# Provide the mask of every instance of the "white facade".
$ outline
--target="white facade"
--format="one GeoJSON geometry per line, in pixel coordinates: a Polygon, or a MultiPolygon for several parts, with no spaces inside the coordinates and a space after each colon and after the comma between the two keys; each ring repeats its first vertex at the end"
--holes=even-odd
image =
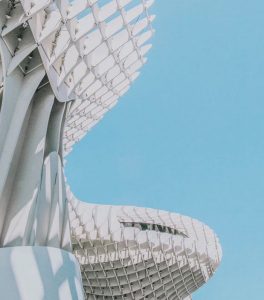
{"type": "MultiPolygon", "coordinates": [[[[66,188],[64,174],[64,158],[72,148],[117,102],[139,75],[139,71],[146,61],[145,55],[151,47],[148,41],[154,33],[151,24],[155,17],[148,12],[154,0],[1,0],[0,5],[0,246],[0,257],[18,252],[29,261],[44,259],[47,251],[55,265],[59,263],[58,254],[65,257],[65,268],[61,268],[63,278],[69,278],[71,288],[68,294],[61,283],[54,281],[53,294],[49,294],[48,299],[102,299],[186,299],[213,275],[221,259],[221,249],[218,241],[211,229],[199,222],[190,218],[161,211],[131,207],[98,206],[79,202],[66,188]],[[71,259],[71,251],[80,263],[85,296],[80,293],[78,267],[70,274],[67,265],[71,259]],[[60,297],[54,290],[63,290],[60,297]]],[[[21,293],[7,299],[33,299],[34,290],[23,289],[23,283],[21,293]]],[[[31,276],[30,270],[25,270],[25,277],[13,282],[2,282],[3,288],[18,284],[31,276]]],[[[16,274],[20,267],[18,258],[13,265],[2,265],[2,269],[11,270],[16,274]]],[[[32,270],[44,278],[46,269],[36,266],[32,270]]],[[[39,287],[36,300],[43,298],[39,287]]]]}
{"type": "Polygon", "coordinates": [[[18,299],[21,300],[38,300],[42,299],[53,300],[83,300],[84,298],[81,275],[79,265],[74,255],[66,251],[57,248],[45,247],[9,247],[0,249],[0,283],[1,299],[8,300],[18,299]]]}

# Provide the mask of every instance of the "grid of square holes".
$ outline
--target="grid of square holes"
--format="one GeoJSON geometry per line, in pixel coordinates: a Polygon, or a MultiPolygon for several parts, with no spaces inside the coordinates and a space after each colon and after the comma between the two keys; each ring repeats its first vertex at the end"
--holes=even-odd
{"type": "MultiPolygon", "coordinates": [[[[74,252],[81,265],[84,288],[88,299],[185,299],[207,281],[213,274],[220,257],[216,235],[208,227],[197,221],[187,217],[163,212],[162,216],[157,218],[151,210],[135,208],[129,210],[131,219],[138,215],[144,219],[149,214],[156,223],[172,218],[177,224],[181,224],[191,238],[181,237],[181,242],[175,243],[175,236],[171,235],[171,244],[166,244],[162,238],[163,232],[157,232],[156,245],[153,245],[153,240],[149,239],[146,233],[147,240],[140,242],[137,237],[133,237],[134,242],[128,241],[122,233],[123,239],[117,241],[110,229],[107,236],[100,236],[100,227],[95,215],[101,215],[100,211],[109,209],[102,206],[87,205],[87,210],[92,211],[89,218],[84,217],[87,212],[81,204],[79,208],[78,202],[69,196],[72,225],[74,252]],[[93,224],[93,229],[87,231],[87,223],[93,224]],[[207,243],[212,245],[214,253],[208,248],[207,243]],[[98,233],[92,234],[92,230],[98,233]]],[[[126,229],[120,224],[121,233],[126,229]]],[[[110,224],[113,221],[109,220],[104,222],[110,224]]],[[[121,219],[127,218],[123,214],[121,219]]],[[[99,222],[103,223],[102,217],[99,222]]],[[[139,228],[134,229],[141,232],[139,228]]],[[[168,227],[172,227],[171,223],[168,227]]]]}

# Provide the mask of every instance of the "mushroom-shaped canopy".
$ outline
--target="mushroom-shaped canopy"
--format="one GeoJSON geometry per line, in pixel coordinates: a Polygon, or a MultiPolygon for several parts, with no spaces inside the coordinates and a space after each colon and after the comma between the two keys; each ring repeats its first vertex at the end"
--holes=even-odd
{"type": "MultiPolygon", "coordinates": [[[[26,0],[14,1],[2,0],[0,4],[0,20],[1,36],[12,56],[12,60],[5,74],[11,74],[18,65],[25,76],[43,64],[48,78],[41,83],[41,87],[49,82],[58,101],[63,102],[70,102],[68,106],[63,139],[65,156],[72,150],[73,145],[81,139],[117,102],[119,98],[128,90],[132,83],[138,76],[141,68],[147,61],[145,56],[151,47],[148,41],[152,36],[154,32],[151,24],[155,17],[147,12],[155,0],[26,0]]],[[[2,73],[1,58],[0,60],[0,74],[2,73]]],[[[3,82],[1,74],[0,82],[3,82]]]]}
{"type": "Polygon", "coordinates": [[[87,204],[76,199],[72,194],[68,191],[73,246],[75,254],[81,265],[84,287],[88,299],[109,299],[113,296],[117,299],[184,299],[189,296],[212,277],[221,261],[222,253],[219,241],[215,233],[206,225],[194,219],[174,213],[153,209],[134,207],[87,204]]]}
{"type": "Polygon", "coordinates": [[[80,140],[90,128],[94,126],[103,116],[109,110],[117,103],[118,98],[128,90],[132,82],[138,77],[140,68],[145,64],[146,60],[145,56],[151,47],[147,42],[153,34],[151,23],[155,17],[147,12],[155,0],[60,0],[54,1],[48,0],[21,0],[25,15],[24,16],[28,21],[51,85],[58,100],[62,102],[76,100],[69,108],[64,136],[64,144],[65,156],[71,151],[73,144],[80,140]]]}

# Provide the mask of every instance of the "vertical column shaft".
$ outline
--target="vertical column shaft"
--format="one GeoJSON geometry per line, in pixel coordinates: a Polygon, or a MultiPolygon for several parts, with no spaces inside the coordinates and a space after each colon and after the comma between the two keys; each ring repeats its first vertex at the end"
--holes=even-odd
{"type": "Polygon", "coordinates": [[[70,233],[69,227],[66,194],[62,162],[61,140],[64,122],[65,104],[57,101],[48,82],[40,89],[40,84],[46,74],[42,64],[25,75],[19,65],[8,73],[9,65],[14,59],[1,37],[0,40],[1,58],[0,62],[3,75],[3,94],[1,98],[0,125],[0,246],[4,247],[11,246],[30,246],[34,245],[45,246],[51,246],[64,249],[71,250],[70,233]]]}

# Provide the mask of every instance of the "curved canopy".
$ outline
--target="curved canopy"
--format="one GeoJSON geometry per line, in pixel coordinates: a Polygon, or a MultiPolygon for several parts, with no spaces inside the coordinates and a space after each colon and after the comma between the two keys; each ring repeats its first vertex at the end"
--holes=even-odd
{"type": "Polygon", "coordinates": [[[69,108],[64,136],[64,144],[65,156],[71,151],[73,144],[80,140],[90,128],[94,126],[103,116],[109,110],[117,103],[118,98],[128,90],[132,82],[138,77],[140,68],[146,63],[145,55],[152,46],[145,43],[151,38],[153,31],[151,23],[155,17],[148,14],[149,7],[153,4],[154,0],[62,0],[58,1],[36,0],[25,0],[21,2],[33,34],[51,85],[58,100],[62,102],[76,100],[69,108]]]}
{"type": "Polygon", "coordinates": [[[107,112],[116,104],[118,100],[129,88],[132,82],[138,77],[140,69],[146,62],[145,56],[151,47],[148,41],[154,33],[151,24],[155,16],[149,15],[148,10],[155,0],[22,0],[18,2],[8,1],[0,1],[0,25],[2,29],[1,34],[13,58],[6,73],[11,73],[18,65],[23,73],[27,74],[43,63],[48,79],[43,84],[49,82],[57,99],[61,102],[69,102],[64,133],[64,156],[72,150],[72,146],[82,138],[103,116],[107,112]]]}
{"type": "Polygon", "coordinates": [[[89,204],[77,200],[69,190],[68,192],[72,237],[74,252],[81,265],[84,286],[88,299],[137,299],[170,299],[181,300],[189,296],[212,277],[221,260],[222,254],[221,246],[215,233],[206,225],[194,219],[174,213],[146,208],[89,204]]]}

